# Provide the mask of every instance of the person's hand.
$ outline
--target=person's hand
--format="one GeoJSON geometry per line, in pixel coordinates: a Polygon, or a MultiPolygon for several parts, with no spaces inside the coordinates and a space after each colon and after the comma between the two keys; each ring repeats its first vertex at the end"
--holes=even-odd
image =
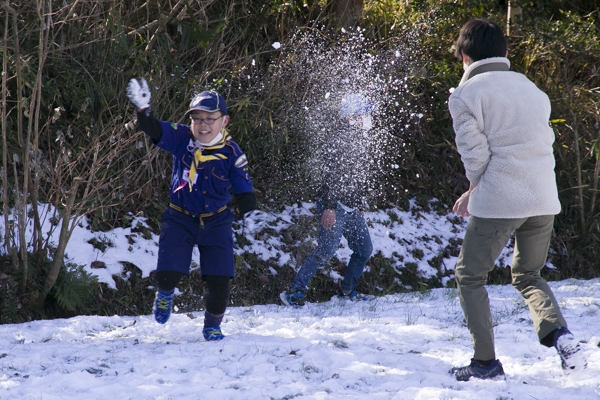
{"type": "Polygon", "coordinates": [[[141,111],[150,107],[151,93],[148,86],[147,81],[143,78],[138,79],[140,80],[134,78],[129,81],[127,88],[127,96],[130,100],[136,107],[140,111],[141,111]]]}
{"type": "Polygon", "coordinates": [[[321,222],[321,224],[324,229],[328,230],[332,228],[336,221],[336,211],[332,209],[325,209],[322,215],[321,222]]]}
{"type": "Polygon", "coordinates": [[[468,205],[470,197],[471,191],[470,189],[469,191],[465,192],[455,203],[452,209],[458,216],[465,217],[470,216],[470,213],[468,211],[468,205]]]}
{"type": "Polygon", "coordinates": [[[266,223],[268,218],[268,214],[260,210],[256,209],[246,213],[244,216],[244,231],[253,235],[261,229],[263,228],[266,223]]]}

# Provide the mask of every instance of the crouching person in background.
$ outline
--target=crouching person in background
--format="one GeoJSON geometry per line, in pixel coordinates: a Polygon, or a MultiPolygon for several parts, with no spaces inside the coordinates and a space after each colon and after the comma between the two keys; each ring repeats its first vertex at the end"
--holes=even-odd
{"type": "Polygon", "coordinates": [[[305,295],[309,282],[318,270],[323,267],[334,255],[340,244],[342,236],[346,238],[352,254],[346,268],[345,274],[338,291],[338,298],[354,301],[367,299],[367,295],[357,292],[356,288],[365,266],[373,251],[373,247],[368,227],[364,217],[366,205],[365,196],[369,174],[368,167],[363,164],[369,158],[368,145],[372,138],[369,133],[372,127],[371,113],[375,106],[359,93],[348,93],[342,100],[339,106],[339,119],[333,127],[333,134],[325,146],[322,158],[321,177],[322,182],[316,208],[320,218],[318,232],[318,246],[304,260],[288,290],[281,293],[280,297],[285,306],[302,307],[305,302],[305,295]]]}

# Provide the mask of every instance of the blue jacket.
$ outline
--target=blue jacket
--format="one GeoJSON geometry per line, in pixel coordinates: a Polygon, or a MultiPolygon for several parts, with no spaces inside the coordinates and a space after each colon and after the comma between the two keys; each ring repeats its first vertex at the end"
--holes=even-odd
{"type": "Polygon", "coordinates": [[[238,144],[233,141],[227,131],[224,131],[223,139],[213,146],[201,150],[201,155],[196,163],[194,154],[197,150],[190,127],[186,125],[160,121],[153,116],[149,109],[137,113],[139,127],[150,137],[157,146],[173,154],[173,164],[169,199],[174,209],[202,216],[219,212],[223,210],[231,200],[230,189],[233,193],[241,215],[253,210],[257,209],[256,199],[248,170],[248,163],[245,155],[240,148],[238,144]],[[190,182],[190,170],[194,172],[193,182],[190,182]]]}
{"type": "Polygon", "coordinates": [[[369,182],[369,154],[367,150],[368,139],[364,138],[362,130],[346,126],[340,126],[329,140],[322,151],[321,186],[318,195],[322,201],[324,209],[336,209],[339,202],[350,208],[356,208],[362,211],[366,208],[366,199],[365,194],[369,182]]]}
{"type": "Polygon", "coordinates": [[[162,137],[155,145],[173,154],[173,166],[170,187],[170,202],[175,205],[194,214],[216,213],[231,201],[230,188],[234,195],[244,193],[253,192],[253,186],[249,175],[247,159],[237,143],[233,141],[226,130],[222,141],[215,145],[202,150],[203,156],[214,156],[210,160],[198,162],[195,167],[196,173],[192,183],[190,180],[190,171],[194,162],[193,146],[194,140],[189,126],[161,121],[162,131],[162,137]]]}

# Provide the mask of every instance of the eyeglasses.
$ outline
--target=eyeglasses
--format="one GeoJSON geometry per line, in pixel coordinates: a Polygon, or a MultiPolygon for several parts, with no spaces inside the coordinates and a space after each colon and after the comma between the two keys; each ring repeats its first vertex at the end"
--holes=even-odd
{"type": "Polygon", "coordinates": [[[215,123],[216,121],[217,120],[223,117],[223,115],[222,115],[217,118],[203,118],[205,119],[199,118],[191,117],[192,121],[197,124],[199,124],[203,122],[208,125],[211,125],[215,123]]]}

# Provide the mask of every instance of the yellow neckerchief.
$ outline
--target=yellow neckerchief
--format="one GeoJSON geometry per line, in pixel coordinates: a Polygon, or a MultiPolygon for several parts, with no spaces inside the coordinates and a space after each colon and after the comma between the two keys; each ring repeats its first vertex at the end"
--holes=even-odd
{"type": "Polygon", "coordinates": [[[218,153],[214,155],[203,155],[202,152],[204,150],[211,150],[223,148],[230,137],[228,132],[225,128],[221,131],[222,135],[222,139],[214,145],[207,147],[201,147],[196,149],[193,154],[194,158],[190,169],[189,176],[189,189],[191,193],[193,184],[195,179],[197,166],[201,163],[209,161],[218,160],[223,160],[228,159],[226,155],[218,153]]]}

